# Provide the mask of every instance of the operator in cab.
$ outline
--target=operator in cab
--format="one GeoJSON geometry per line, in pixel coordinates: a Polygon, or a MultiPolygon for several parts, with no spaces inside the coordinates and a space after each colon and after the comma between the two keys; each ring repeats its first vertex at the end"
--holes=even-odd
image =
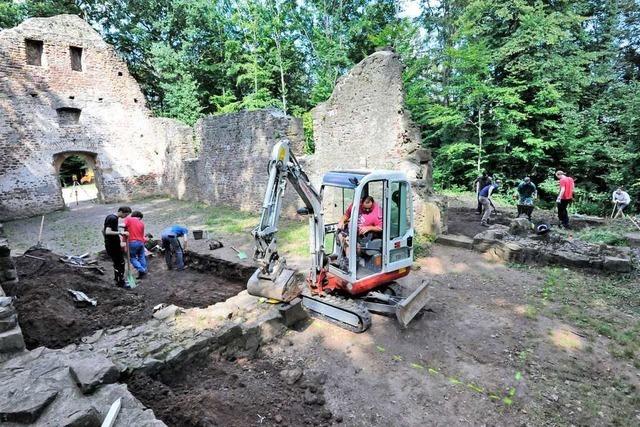
{"type": "MultiPolygon", "coordinates": [[[[361,201],[358,216],[358,239],[368,233],[382,233],[382,210],[372,196],[365,196],[361,201]]],[[[343,256],[349,253],[349,242],[348,229],[347,225],[351,219],[353,203],[347,207],[344,215],[337,225],[339,232],[337,236],[339,242],[344,249],[343,256]]]]}

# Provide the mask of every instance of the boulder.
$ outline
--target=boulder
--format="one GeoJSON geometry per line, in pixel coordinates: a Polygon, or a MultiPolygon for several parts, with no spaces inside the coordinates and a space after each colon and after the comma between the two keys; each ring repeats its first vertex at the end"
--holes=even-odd
{"type": "Polygon", "coordinates": [[[511,221],[509,229],[510,233],[516,235],[525,235],[529,233],[532,229],[532,223],[528,219],[524,218],[516,218],[511,221]]]}
{"type": "Polygon", "coordinates": [[[22,351],[25,347],[24,341],[21,329],[19,326],[15,326],[15,327],[7,331],[0,333],[0,353],[5,353],[17,351],[22,351]]]}
{"type": "Polygon", "coordinates": [[[632,264],[630,258],[623,258],[608,256],[604,256],[603,269],[607,271],[616,272],[626,273],[632,271],[632,264]]]}

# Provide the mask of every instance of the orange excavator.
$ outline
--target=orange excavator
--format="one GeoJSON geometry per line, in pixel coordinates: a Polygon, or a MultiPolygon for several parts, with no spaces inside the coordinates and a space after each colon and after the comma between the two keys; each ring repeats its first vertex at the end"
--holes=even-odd
{"type": "Polygon", "coordinates": [[[269,298],[288,303],[300,296],[304,308],[313,315],[355,332],[364,332],[371,324],[371,313],[395,315],[404,328],[424,306],[427,299],[427,283],[423,283],[407,297],[397,295],[398,281],[409,274],[413,263],[414,241],[412,192],[410,184],[404,173],[387,170],[357,171],[334,171],[324,174],[319,192],[315,189],[291,150],[288,141],[284,140],[274,145],[268,167],[269,177],[259,225],[252,231],[255,242],[254,259],[259,266],[248,282],[247,289],[251,295],[269,298]],[[311,265],[306,281],[297,280],[295,271],[287,267],[285,259],[278,254],[277,245],[278,223],[281,212],[283,196],[287,183],[291,184],[304,203],[297,213],[309,217],[311,265]],[[361,200],[374,199],[381,214],[381,226],[377,230],[363,234],[358,222],[364,212],[361,200]],[[347,237],[337,238],[338,233],[347,237]],[[349,217],[346,223],[340,220],[349,217]]]}

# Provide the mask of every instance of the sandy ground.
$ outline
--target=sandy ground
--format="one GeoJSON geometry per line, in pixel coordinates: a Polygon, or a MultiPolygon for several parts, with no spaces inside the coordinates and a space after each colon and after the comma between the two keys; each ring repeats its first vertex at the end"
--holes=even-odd
{"type": "MultiPolygon", "coordinates": [[[[72,205],[65,210],[46,214],[43,231],[42,240],[45,246],[56,253],[78,255],[87,252],[97,252],[104,249],[103,237],[101,233],[105,217],[111,213],[115,213],[121,204],[101,204],[85,201],[76,206],[72,205]]],[[[163,229],[176,223],[186,226],[190,231],[194,229],[203,228],[205,220],[203,210],[195,208],[192,204],[163,198],[159,198],[127,203],[133,210],[139,210],[143,212],[146,231],[158,237],[163,229]]],[[[37,243],[41,217],[34,217],[27,219],[5,222],[4,226],[5,232],[11,243],[13,253],[21,253],[37,243]]],[[[220,238],[241,248],[238,248],[252,254],[252,241],[250,236],[239,241],[232,236],[210,236],[220,238]]]]}

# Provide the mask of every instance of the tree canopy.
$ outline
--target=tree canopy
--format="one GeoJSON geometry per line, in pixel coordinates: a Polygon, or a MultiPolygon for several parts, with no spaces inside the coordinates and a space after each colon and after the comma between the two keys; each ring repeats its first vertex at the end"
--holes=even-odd
{"type": "Polygon", "coordinates": [[[12,27],[28,17],[69,13],[81,15],[120,53],[144,91],[149,106],[159,115],[176,118],[192,125],[202,114],[219,114],[246,109],[275,107],[300,117],[329,96],[338,78],[380,46],[392,46],[401,56],[406,66],[404,73],[407,107],[422,130],[423,144],[435,151],[435,182],[442,187],[468,187],[481,169],[512,182],[527,175],[550,191],[553,170],[563,169],[576,179],[579,201],[584,211],[597,212],[615,185],[625,185],[637,202],[640,193],[640,6],[636,0],[420,0],[420,16],[408,17],[403,14],[405,2],[386,0],[28,0],[0,3],[0,28],[12,27]]]}

